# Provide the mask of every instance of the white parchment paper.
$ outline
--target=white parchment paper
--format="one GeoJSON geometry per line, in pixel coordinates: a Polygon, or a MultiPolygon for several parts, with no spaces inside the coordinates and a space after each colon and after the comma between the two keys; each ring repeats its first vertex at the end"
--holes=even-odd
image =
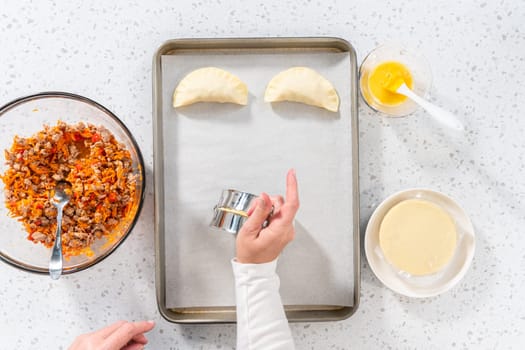
{"type": "Polygon", "coordinates": [[[281,296],[285,305],[353,305],[354,276],[353,255],[352,156],[350,94],[352,73],[348,53],[307,52],[281,53],[238,53],[232,54],[182,54],[162,56],[162,74],[165,208],[166,304],[168,308],[184,307],[235,306],[234,283],[230,262],[235,255],[235,235],[208,228],[213,211],[223,189],[231,188],[254,193],[285,194],[285,172],[294,166],[298,177],[301,206],[296,218],[296,237],[279,258],[278,271],[281,281],[281,296]],[[293,66],[307,66],[316,70],[333,83],[341,99],[340,112],[334,113],[315,107],[286,102],[271,104],[264,102],[264,92],[267,84],[276,73],[293,66]],[[207,66],[213,66],[228,70],[246,83],[250,94],[247,107],[229,104],[201,103],[177,109],[172,108],[172,94],[179,81],[192,70],[207,66]]]}

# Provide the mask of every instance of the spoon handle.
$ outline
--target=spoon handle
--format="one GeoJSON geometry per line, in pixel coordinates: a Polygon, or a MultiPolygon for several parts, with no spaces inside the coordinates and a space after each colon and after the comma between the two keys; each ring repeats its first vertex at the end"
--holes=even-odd
{"type": "Polygon", "coordinates": [[[408,97],[418,104],[423,108],[430,114],[439,122],[450,128],[460,131],[464,130],[462,123],[451,113],[427,101],[416,94],[403,83],[397,90],[395,91],[408,97]]]}
{"type": "Polygon", "coordinates": [[[62,273],[63,266],[62,247],[62,241],[61,237],[62,229],[62,213],[63,209],[60,205],[57,209],[57,225],[55,242],[53,247],[49,265],[49,271],[50,277],[54,280],[59,279],[62,273]]]}

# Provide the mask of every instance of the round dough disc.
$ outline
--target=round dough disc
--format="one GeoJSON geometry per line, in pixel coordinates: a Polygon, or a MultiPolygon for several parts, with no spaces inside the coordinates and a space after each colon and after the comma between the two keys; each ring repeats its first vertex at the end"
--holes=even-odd
{"type": "Polygon", "coordinates": [[[412,275],[426,275],[438,272],[449,262],[453,255],[456,247],[457,235],[455,223],[447,212],[440,207],[428,201],[417,199],[410,199],[398,203],[388,211],[381,223],[379,233],[380,247],[387,260],[395,267],[412,275]]]}

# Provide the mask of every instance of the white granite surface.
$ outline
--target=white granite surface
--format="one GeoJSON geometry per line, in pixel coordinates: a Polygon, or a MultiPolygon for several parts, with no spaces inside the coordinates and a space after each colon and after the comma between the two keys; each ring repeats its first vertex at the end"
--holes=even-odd
{"type": "Polygon", "coordinates": [[[477,249],[471,269],[457,287],[440,297],[418,300],[402,297],[384,287],[372,274],[363,255],[361,305],[356,314],[343,322],[292,324],[292,332],[299,349],[522,349],[525,345],[525,158],[525,2],[517,1],[287,1],[242,2],[225,0],[177,1],[51,1],[3,0],[0,7],[0,105],[17,97],[47,90],[68,91],[91,97],[115,112],[135,134],[147,162],[148,192],[140,221],[128,239],[114,254],[90,270],[54,281],[0,264],[0,349],[66,349],[75,336],[120,319],[156,319],[157,327],[151,332],[149,349],[229,349],[235,346],[235,325],[182,326],[165,322],[158,313],[155,299],[152,196],[151,65],[154,50],[166,39],[184,37],[288,36],[338,36],[353,42],[360,61],[374,46],[393,39],[420,50],[430,61],[434,74],[433,100],[456,113],[469,128],[463,137],[452,138],[435,128],[422,111],[406,119],[384,119],[360,103],[361,226],[363,230],[373,209],[386,196],[398,190],[418,186],[440,190],[457,199],[471,217],[477,233],[477,249]]]}

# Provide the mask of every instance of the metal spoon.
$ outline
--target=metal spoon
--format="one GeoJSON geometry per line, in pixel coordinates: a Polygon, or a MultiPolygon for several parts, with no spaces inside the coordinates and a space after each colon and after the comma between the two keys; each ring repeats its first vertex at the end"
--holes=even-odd
{"type": "Polygon", "coordinates": [[[49,273],[51,278],[55,280],[59,279],[62,273],[63,266],[62,245],[61,232],[62,234],[62,219],[63,209],[70,199],[71,189],[71,183],[64,181],[59,181],[54,190],[54,194],[51,202],[57,209],[57,225],[55,242],[52,251],[49,266],[49,273]]]}

